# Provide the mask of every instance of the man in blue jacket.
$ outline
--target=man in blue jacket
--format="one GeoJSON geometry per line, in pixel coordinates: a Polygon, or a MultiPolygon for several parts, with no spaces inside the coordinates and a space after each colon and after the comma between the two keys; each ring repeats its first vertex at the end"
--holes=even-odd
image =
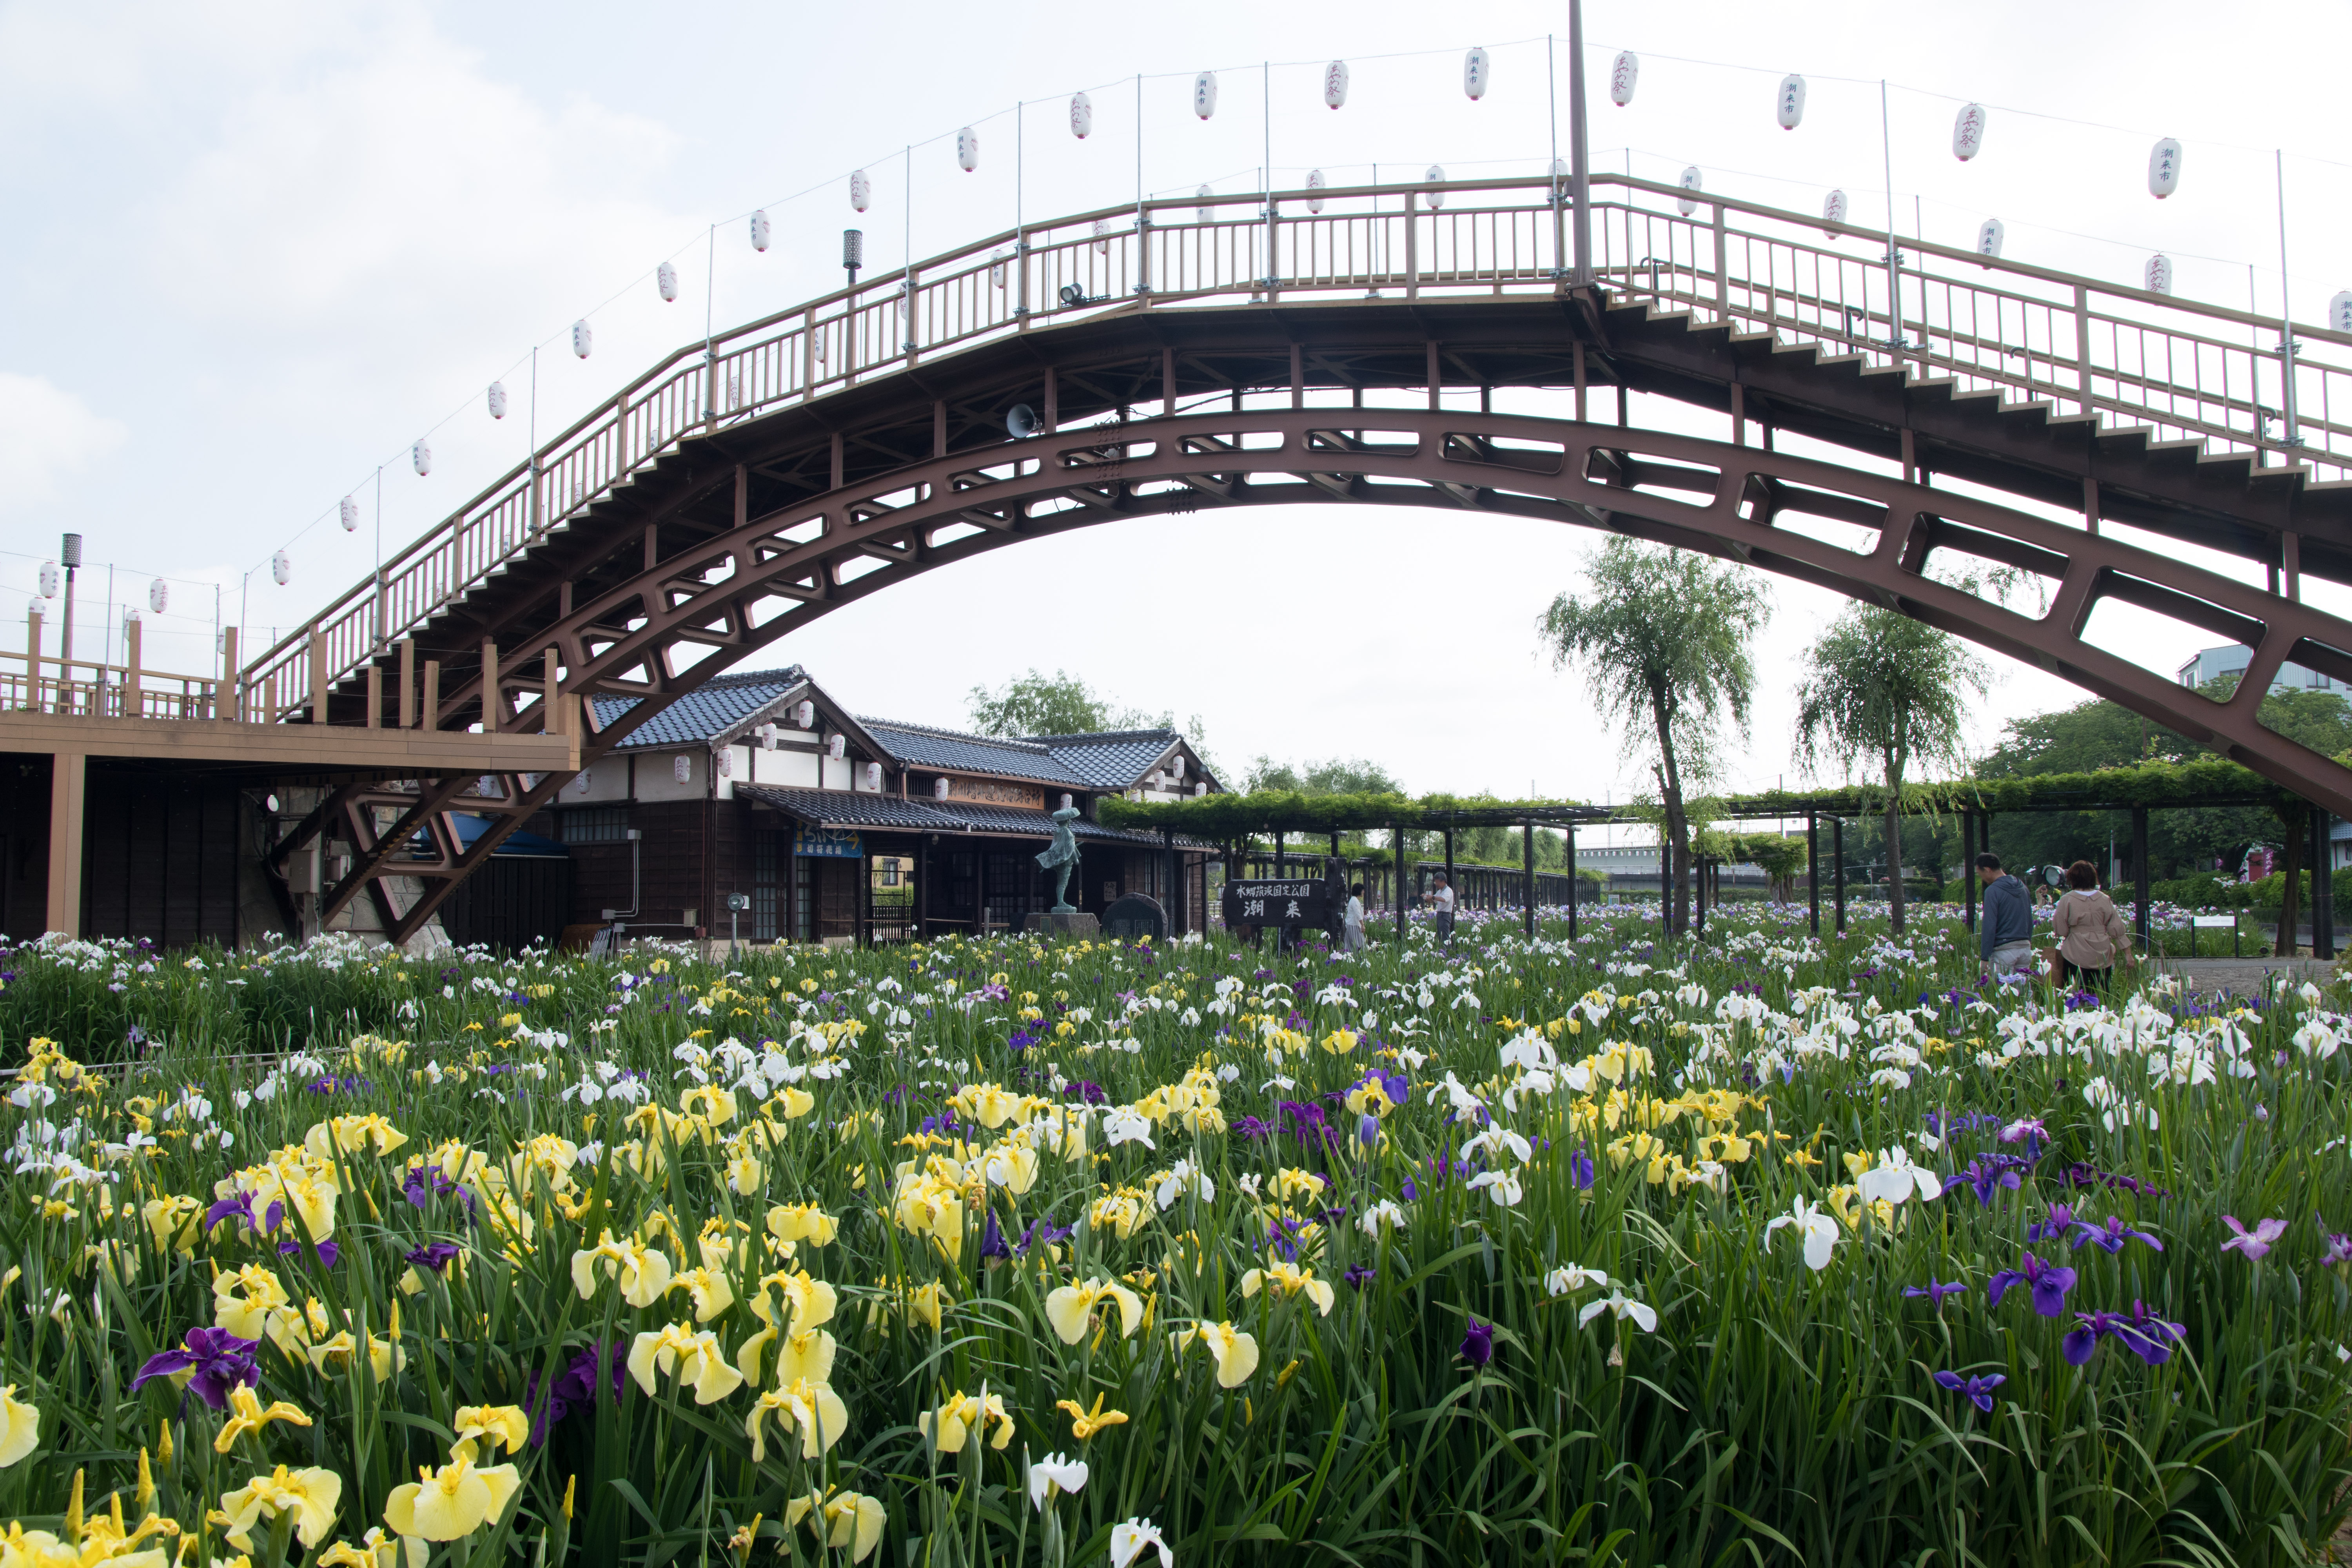
{"type": "Polygon", "coordinates": [[[1985,890],[1979,926],[1980,953],[1995,976],[2015,973],[2031,973],[2033,951],[2032,938],[2033,929],[2031,896],[2021,879],[2004,872],[1999,857],[1990,852],[1978,855],[1975,868],[1985,890]]]}

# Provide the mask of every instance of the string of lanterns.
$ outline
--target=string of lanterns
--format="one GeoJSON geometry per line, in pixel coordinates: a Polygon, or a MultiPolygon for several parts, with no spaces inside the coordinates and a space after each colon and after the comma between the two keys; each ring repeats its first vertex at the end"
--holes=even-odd
{"type": "MultiPolygon", "coordinates": [[[[2182,169],[2182,145],[2168,136],[2156,142],[2149,153],[2147,184],[2151,197],[2163,201],[2179,192],[2182,169]]],[[[1956,110],[1949,145],[1954,157],[1965,164],[1981,153],[1990,118],[1983,106],[1971,100],[1956,110]]],[[[1782,76],[1774,93],[1774,120],[1782,130],[1795,132],[1805,122],[1809,83],[1801,73],[1782,76]]],[[[1607,97],[1615,108],[1630,107],[1638,91],[1642,59],[1634,50],[1617,52],[1608,71],[1607,97]]],[[[1493,87],[1493,59],[1485,47],[1473,47],[1462,56],[1461,89],[1473,103],[1482,100],[1493,87]]],[[[1323,68],[1318,77],[1319,100],[1335,112],[1349,103],[1352,75],[1348,61],[1335,58],[1323,68]]],[[[1218,73],[1204,69],[1193,75],[1190,103],[1199,121],[1212,121],[1220,103],[1218,73]]],[[[2147,258],[2141,282],[2150,294],[2170,295],[2174,278],[2173,262],[2160,252],[2147,258]]],[[[1677,178],[1677,211],[1685,217],[1696,215],[1704,187],[1702,170],[1691,164],[1677,178]]],[[[1085,142],[1094,130],[1094,105],[1083,89],[1070,97],[1066,114],[1072,137],[1085,142]]],[[[952,136],[956,163],[966,174],[979,170],[980,137],[976,127],[965,124],[952,136]]],[[[1843,188],[1829,191],[1821,210],[1825,234],[1832,237],[1849,222],[1850,199],[1843,188]]],[[[2006,227],[1998,217],[1988,217],[1978,229],[1974,252],[1989,261],[2001,257],[2006,227]]],[[[869,210],[874,188],[868,171],[860,167],[848,176],[849,206],[859,215],[869,210]]],[[[762,207],[748,215],[748,236],[754,253],[765,254],[772,242],[771,215],[762,207]]],[[[2332,330],[2352,332],[2352,289],[2331,297],[2326,320],[2332,330]]],[[[679,299],[678,270],[666,259],[655,268],[656,293],[667,304],[679,299]]],[[[1317,167],[1306,176],[1307,211],[1318,215],[1325,210],[1326,174],[1317,167]]],[[[584,316],[571,326],[572,351],[583,361],[593,353],[593,326],[584,316]]],[[[510,403],[503,381],[492,381],[487,391],[487,409],[493,421],[504,419],[510,403]]],[[[418,477],[429,476],[433,463],[429,442],[422,438],[412,444],[411,463],[418,477]]],[[[271,577],[282,585],[291,577],[286,551],[281,548],[271,556],[271,577]]],[[[339,520],[346,533],[357,529],[357,505],[348,496],[341,503],[339,520]]],[[[1001,252],[992,258],[991,277],[995,288],[1005,287],[1006,257],[1001,252]]],[[[1108,252],[1108,226],[1098,219],[1092,232],[1098,252],[1108,252]]],[[[1442,186],[1448,178],[1442,165],[1431,164],[1423,176],[1432,186],[1442,186]]],[[[1444,190],[1433,189],[1426,198],[1432,210],[1444,206],[1444,190]]],[[[1204,204],[1195,215],[1203,225],[1215,220],[1215,210],[1204,204]]],[[[1551,175],[1562,179],[1570,173],[1564,161],[1553,159],[1551,175]]],[[[1202,183],[1196,193],[1204,203],[1213,195],[1213,186],[1202,183]]]]}

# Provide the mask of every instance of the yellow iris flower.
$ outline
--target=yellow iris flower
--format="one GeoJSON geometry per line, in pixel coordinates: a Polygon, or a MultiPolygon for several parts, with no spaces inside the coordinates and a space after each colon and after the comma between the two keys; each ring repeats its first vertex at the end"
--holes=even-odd
{"type": "Polygon", "coordinates": [[[681,1324],[671,1325],[636,1334],[627,1362],[628,1370],[648,1396],[657,1392],[656,1374],[676,1370],[680,1384],[693,1387],[697,1404],[708,1405],[732,1393],[745,1382],[740,1373],[726,1361],[716,1336],[709,1331],[692,1331],[681,1324]]]}
{"type": "Polygon", "coordinates": [[[999,1452],[1006,1449],[1014,1433],[1014,1424],[999,1394],[971,1397],[959,1391],[934,1411],[925,1411],[919,1415],[919,1427],[926,1437],[933,1436],[936,1423],[936,1445],[940,1453],[960,1454],[973,1428],[985,1430],[990,1421],[998,1424],[989,1446],[999,1452]]]}
{"type": "Polygon", "coordinates": [[[0,1388],[0,1468],[11,1468],[35,1451],[38,1445],[40,1413],[37,1406],[17,1401],[14,1396],[17,1385],[12,1384],[0,1388]]]}
{"type": "Polygon", "coordinates": [[[847,1407],[828,1384],[803,1379],[761,1394],[745,1420],[745,1431],[751,1440],[754,1462],[765,1461],[764,1436],[767,1418],[773,1414],[783,1432],[798,1431],[802,1437],[802,1458],[818,1459],[845,1433],[848,1418],[847,1407]]]}
{"type": "Polygon", "coordinates": [[[697,1322],[708,1322],[731,1307],[736,1298],[724,1275],[707,1266],[676,1274],[671,1284],[671,1289],[685,1289],[690,1294],[697,1322]]]}
{"type": "Polygon", "coordinates": [[[1230,1321],[1214,1324],[1201,1323],[1171,1335],[1171,1347],[1180,1353],[1196,1341],[1202,1344],[1216,1364],[1216,1378],[1221,1386],[1231,1390],[1247,1380],[1257,1367],[1260,1351],[1253,1335],[1236,1330],[1230,1321]]]}
{"type": "Polygon", "coordinates": [[[1091,1410],[1083,1409],[1076,1401],[1067,1399],[1057,1402],[1056,1408],[1070,1415],[1073,1424],[1073,1436],[1079,1441],[1087,1441],[1101,1431],[1114,1426],[1127,1424],[1129,1418],[1124,1412],[1104,1409],[1107,1395],[1097,1394],[1091,1410]]]}
{"type": "Polygon", "coordinates": [[[625,1301],[640,1310],[650,1306],[668,1290],[673,1276],[672,1266],[665,1254],[635,1241],[616,1242],[609,1229],[603,1232],[596,1247],[574,1252],[572,1264],[572,1279],[583,1300],[592,1300],[595,1293],[595,1271],[600,1261],[606,1278],[617,1278],[625,1301]]]}
{"type": "Polygon", "coordinates": [[[240,1384],[232,1386],[228,1394],[230,1415],[214,1440],[215,1453],[227,1455],[239,1438],[248,1432],[258,1434],[268,1424],[280,1421],[305,1428],[314,1425],[311,1418],[292,1404],[279,1400],[263,1408],[252,1386],[240,1384]]]}
{"type": "Polygon", "coordinates": [[[1123,1337],[1131,1337],[1141,1325],[1143,1305],[1135,1292],[1120,1285],[1097,1278],[1081,1284],[1064,1285],[1048,1293],[1045,1305],[1046,1317],[1064,1344],[1076,1344],[1085,1336],[1097,1305],[1107,1299],[1116,1304],[1120,1313],[1123,1337]]]}
{"type": "Polygon", "coordinates": [[[509,1456],[520,1450],[530,1436],[530,1420],[519,1406],[510,1405],[459,1407],[455,1414],[457,1441],[452,1447],[452,1456],[470,1460],[476,1458],[479,1441],[488,1437],[494,1447],[502,1445],[509,1456]]]}
{"type": "Polygon", "coordinates": [[[430,1542],[456,1541],[488,1524],[495,1524],[520,1487],[520,1477],[513,1464],[478,1468],[467,1458],[459,1457],[436,1471],[419,1467],[419,1480],[395,1488],[388,1497],[383,1512],[384,1521],[399,1536],[430,1542]]]}
{"type": "Polygon", "coordinates": [[[258,1342],[264,1337],[271,1311],[290,1306],[290,1298],[272,1270],[257,1264],[248,1264],[215,1276],[213,1281],[216,1326],[241,1338],[258,1342]]]}
{"type": "Polygon", "coordinates": [[[333,1520],[340,1499],[341,1479],[331,1470],[315,1467],[293,1471],[279,1464],[270,1476],[254,1476],[246,1485],[221,1497],[220,1509],[227,1517],[226,1538],[243,1552],[255,1550],[251,1529],[262,1520],[292,1514],[298,1538],[305,1548],[315,1547],[333,1520]]]}
{"type": "Polygon", "coordinates": [[[319,1556],[315,1568],[425,1568],[429,1559],[430,1544],[419,1538],[389,1536],[381,1526],[372,1526],[358,1545],[340,1541],[319,1556]]]}
{"type": "Polygon", "coordinates": [[[821,1501],[814,1491],[806,1497],[792,1500],[786,1506],[785,1521],[787,1531],[806,1520],[812,1531],[831,1548],[850,1548],[853,1563],[862,1563],[879,1543],[887,1513],[877,1499],[843,1490],[821,1501]]]}
{"type": "Polygon", "coordinates": [[[765,1221],[767,1230],[780,1242],[794,1243],[805,1240],[812,1246],[821,1247],[830,1245],[837,1237],[838,1220],[814,1205],[803,1204],[773,1206],[768,1211],[765,1221]]]}
{"type": "Polygon", "coordinates": [[[1286,1297],[1304,1293],[1318,1308],[1318,1315],[1328,1316],[1334,1307],[1335,1294],[1328,1282],[1314,1279],[1311,1268],[1303,1269],[1289,1261],[1277,1261],[1265,1269],[1250,1269],[1241,1279],[1241,1289],[1244,1298],[1254,1297],[1262,1288],[1267,1288],[1286,1297]]]}

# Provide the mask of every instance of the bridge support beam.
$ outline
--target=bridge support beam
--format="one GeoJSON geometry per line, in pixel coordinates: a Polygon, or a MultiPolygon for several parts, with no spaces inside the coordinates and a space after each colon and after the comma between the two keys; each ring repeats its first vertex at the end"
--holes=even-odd
{"type": "Polygon", "coordinates": [[[79,938],[81,925],[82,879],[88,756],[79,752],[51,752],[50,800],[46,930],[79,938]]]}

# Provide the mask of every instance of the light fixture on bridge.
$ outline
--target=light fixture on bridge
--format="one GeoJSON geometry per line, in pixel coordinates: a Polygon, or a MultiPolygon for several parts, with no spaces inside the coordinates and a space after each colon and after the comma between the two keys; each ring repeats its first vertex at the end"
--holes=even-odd
{"type": "Polygon", "coordinates": [[[495,381],[489,384],[487,395],[488,410],[494,420],[503,419],[508,410],[508,394],[501,381],[495,381]]]}
{"type": "Polygon", "coordinates": [[[675,302],[678,294],[677,274],[674,265],[666,260],[657,265],[656,273],[657,292],[664,302],[675,302]]]}
{"type": "MultiPolygon", "coordinates": [[[[1698,193],[1703,187],[1701,173],[1696,165],[1686,167],[1680,176],[1677,183],[1681,189],[1689,193],[1698,193]]],[[[1688,195],[1677,199],[1677,208],[1682,216],[1689,216],[1695,215],[1698,203],[1688,195]]]]}
{"type": "Polygon", "coordinates": [[[1976,243],[1977,255],[1996,259],[2001,255],[2005,236],[2005,225],[1997,218],[1987,218],[1979,227],[1976,243]]]}
{"type": "Polygon", "coordinates": [[[2341,332],[2352,332],[2352,290],[2342,290],[2332,296],[2327,308],[2326,320],[2330,329],[2341,332]]]}
{"type": "Polygon", "coordinates": [[[158,576],[151,582],[148,595],[148,603],[152,613],[161,616],[165,613],[169,600],[169,590],[167,581],[158,576]]]}
{"type": "Polygon", "coordinates": [[[1009,410],[1005,421],[1008,433],[1015,438],[1026,439],[1037,434],[1041,427],[1041,423],[1034,410],[1027,404],[1017,404],[1009,410]]]}
{"type": "Polygon", "coordinates": [[[2144,285],[2147,291],[2168,296],[2172,292],[2174,269],[2169,258],[2162,253],[2155,253],[2148,258],[2144,269],[2144,285]]]}
{"type": "MultiPolygon", "coordinates": [[[[1822,216],[1825,223],[1838,225],[1846,224],[1849,209],[1849,198],[1843,189],[1832,189],[1824,199],[1822,216]]],[[[1825,229],[1824,233],[1832,237],[1836,237],[1834,230],[1825,229]]]]}
{"type": "Polygon", "coordinates": [[[1612,63],[1610,77],[1609,94],[1612,103],[1621,108],[1629,105],[1634,96],[1639,72],[1639,58],[1633,51],[1626,50],[1619,53],[1612,63]]]}
{"type": "Polygon", "coordinates": [[[755,251],[764,253],[768,247],[771,236],[771,222],[764,210],[756,210],[750,217],[750,238],[755,251]]]}
{"type": "Polygon", "coordinates": [[[1979,104],[1971,102],[1962,106],[1956,115],[1952,137],[1952,151],[1956,158],[1963,162],[1969,161],[1980,152],[1987,121],[1986,110],[1979,104]]]}
{"type": "Polygon", "coordinates": [[[52,560],[45,560],[40,563],[38,577],[40,596],[45,599],[53,599],[57,597],[62,583],[58,563],[52,560]]]}
{"type": "Polygon", "coordinates": [[[1097,219],[1093,222],[1091,232],[1095,241],[1095,247],[1098,255],[1108,257],[1110,248],[1108,244],[1109,226],[1107,219],[1097,219]]]}
{"type": "Polygon", "coordinates": [[[1344,60],[1335,59],[1328,64],[1323,76],[1322,95],[1327,107],[1335,110],[1343,107],[1347,100],[1349,83],[1349,68],[1344,60]]]}
{"type": "Polygon", "coordinates": [[[286,585],[290,578],[290,560],[287,552],[281,548],[273,553],[270,563],[271,574],[274,582],[280,586],[286,585]]]}
{"type": "MultiPolygon", "coordinates": [[[[1318,168],[1310,171],[1306,183],[1306,189],[1318,194],[1327,188],[1327,183],[1323,171],[1318,168]]],[[[1325,208],[1325,199],[1319,195],[1312,195],[1307,200],[1307,204],[1309,213],[1319,215],[1325,208]]]]}
{"type": "Polygon", "coordinates": [[[1465,95],[1474,101],[1483,99],[1491,83],[1491,64],[1487,50],[1481,46],[1467,50],[1464,60],[1463,83],[1465,95]]]}
{"type": "Polygon", "coordinates": [[[1069,107],[1069,122],[1071,132],[1076,139],[1084,140],[1089,135],[1093,125],[1093,110],[1090,98],[1087,92],[1080,91],[1073,95],[1069,107]]]}
{"type": "Polygon", "coordinates": [[[1801,122],[1805,106],[1807,88],[1805,79],[1800,75],[1792,73],[1784,77],[1780,85],[1776,104],[1776,118],[1779,124],[1783,130],[1795,130],[1801,122]]]}
{"type": "Polygon", "coordinates": [[[1202,71],[1196,75],[1192,91],[1192,106],[1197,117],[1205,121],[1213,117],[1217,106],[1218,86],[1214,71],[1202,71]]]}
{"type": "Polygon", "coordinates": [[[1076,282],[1063,284],[1058,291],[1059,301],[1066,307],[1076,307],[1087,303],[1087,297],[1083,286],[1076,282]]]}
{"type": "MultiPolygon", "coordinates": [[[[1431,164],[1425,172],[1424,181],[1433,186],[1442,186],[1448,177],[1442,165],[1431,164]]],[[[1426,197],[1430,208],[1433,211],[1444,206],[1444,192],[1441,188],[1430,190],[1426,197]]]]}
{"type": "Polygon", "coordinates": [[[1000,247],[992,252],[990,272],[992,286],[1002,290],[1006,287],[1007,276],[1006,260],[1009,253],[1004,247],[1000,247]]]}
{"type": "Polygon", "coordinates": [[[871,197],[871,184],[866,171],[860,169],[852,172],[849,180],[849,191],[850,204],[855,211],[862,214],[867,210],[871,197]]]}
{"type": "Polygon", "coordinates": [[[418,477],[428,477],[431,470],[433,456],[429,444],[426,440],[420,438],[412,445],[412,465],[418,477]]]}
{"type": "Polygon", "coordinates": [[[960,167],[965,172],[972,172],[976,169],[979,154],[979,141],[975,129],[967,125],[957,132],[956,153],[960,167]]]}
{"type": "Polygon", "coordinates": [[[360,510],[354,497],[347,496],[341,499],[339,507],[339,522],[341,530],[347,533],[355,532],[360,521],[360,510]]]}
{"type": "Polygon", "coordinates": [[[862,229],[849,228],[843,231],[842,248],[842,264],[847,275],[849,287],[855,289],[856,282],[856,274],[863,267],[864,235],[862,229]]]}
{"type": "Polygon", "coordinates": [[[2167,137],[2156,142],[2150,153],[2147,184],[2150,194],[2158,199],[2167,198],[2177,191],[2181,173],[2182,147],[2177,140],[2167,137]]]}

